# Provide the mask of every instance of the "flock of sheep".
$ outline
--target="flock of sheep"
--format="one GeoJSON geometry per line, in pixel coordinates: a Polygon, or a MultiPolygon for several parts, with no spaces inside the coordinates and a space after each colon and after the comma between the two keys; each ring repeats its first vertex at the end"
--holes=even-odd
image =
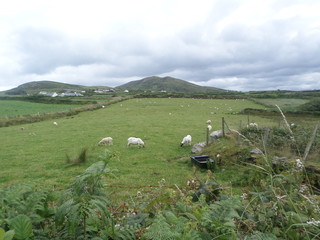
{"type": "MultiPolygon", "coordinates": [[[[127,141],[128,141],[127,146],[128,147],[131,145],[138,145],[139,149],[141,147],[145,147],[145,145],[144,141],[140,138],[133,137],[129,137],[127,141]]],[[[98,143],[98,145],[112,145],[113,143],[113,138],[111,137],[104,137],[106,138],[102,138],[98,143]]],[[[180,146],[189,145],[191,145],[192,139],[191,135],[186,135],[188,136],[185,136],[180,144],[180,146]]]]}
{"type": "MultiPolygon", "coordinates": [[[[145,145],[144,141],[140,138],[132,137],[130,137],[126,140],[128,141],[127,146],[128,147],[131,145],[138,145],[139,149],[141,147],[145,147],[145,145]]],[[[188,135],[184,137],[180,143],[181,148],[183,146],[189,145],[190,147],[192,144],[192,136],[190,135],[188,135]]],[[[113,140],[112,137],[104,137],[106,138],[102,138],[98,143],[98,145],[107,145],[105,144],[111,145],[113,144],[113,140]]],[[[210,124],[211,124],[211,120],[209,120],[205,123],[207,123],[207,127],[208,131],[211,131],[212,128],[210,124]]]]}
{"type": "MultiPolygon", "coordinates": [[[[131,145],[138,145],[139,149],[141,147],[145,147],[145,145],[144,141],[140,138],[132,137],[130,137],[126,140],[128,141],[127,146],[128,147],[131,145]]],[[[113,138],[111,137],[103,137],[98,143],[98,145],[112,145],[113,143],[113,138]]],[[[181,147],[185,145],[191,145],[192,139],[191,135],[186,135],[182,140],[180,144],[181,147]]],[[[58,126],[58,124],[57,122],[53,122],[53,125],[58,126]]]]}

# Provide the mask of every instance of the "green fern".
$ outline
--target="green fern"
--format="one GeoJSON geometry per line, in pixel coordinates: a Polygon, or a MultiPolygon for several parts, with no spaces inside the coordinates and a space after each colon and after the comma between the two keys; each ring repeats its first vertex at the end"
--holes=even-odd
{"type": "Polygon", "coordinates": [[[86,239],[87,235],[96,236],[98,231],[105,226],[110,224],[112,217],[107,208],[110,204],[106,193],[103,189],[102,177],[113,172],[112,170],[107,167],[107,159],[104,161],[100,161],[91,165],[79,176],[76,179],[64,193],[61,198],[61,203],[56,212],[56,222],[59,227],[59,236],[62,238],[78,238],[80,237],[86,239]]]}
{"type": "Polygon", "coordinates": [[[52,216],[54,212],[52,208],[49,207],[49,203],[50,199],[48,192],[44,191],[34,190],[32,183],[27,183],[23,184],[19,184],[0,190],[0,226],[8,229],[7,222],[19,215],[24,215],[30,218],[33,225],[38,224],[37,227],[44,227],[44,224],[39,225],[38,223],[43,222],[44,218],[48,218],[52,216]]]}
{"type": "Polygon", "coordinates": [[[214,236],[220,236],[219,239],[236,239],[236,226],[234,222],[234,218],[240,218],[240,213],[239,215],[241,203],[239,199],[233,198],[221,201],[217,202],[210,205],[207,212],[206,212],[201,220],[201,224],[210,231],[216,235],[214,236]]]}
{"type": "Polygon", "coordinates": [[[166,221],[165,217],[161,214],[159,214],[154,221],[150,227],[143,235],[144,238],[152,240],[176,240],[180,235],[180,234],[171,230],[170,226],[166,221]]]}

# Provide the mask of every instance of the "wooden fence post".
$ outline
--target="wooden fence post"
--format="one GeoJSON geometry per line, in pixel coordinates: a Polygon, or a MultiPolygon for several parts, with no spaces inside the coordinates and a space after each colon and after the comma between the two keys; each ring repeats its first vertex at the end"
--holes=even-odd
{"type": "Polygon", "coordinates": [[[305,150],[304,155],[302,161],[305,162],[310,150],[313,143],[318,129],[319,123],[317,123],[314,127],[314,129],[311,137],[309,141],[305,150]]]}
{"type": "Polygon", "coordinates": [[[225,136],[225,129],[224,125],[225,125],[224,117],[222,117],[222,134],[224,138],[225,136]]]}

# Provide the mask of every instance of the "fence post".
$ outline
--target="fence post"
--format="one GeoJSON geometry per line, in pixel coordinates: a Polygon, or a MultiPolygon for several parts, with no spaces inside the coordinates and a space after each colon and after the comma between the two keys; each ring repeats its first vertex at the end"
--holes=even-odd
{"type": "Polygon", "coordinates": [[[318,129],[319,123],[317,123],[314,127],[312,135],[309,141],[305,150],[304,155],[302,161],[305,162],[310,150],[313,143],[318,129]]]}
{"type": "Polygon", "coordinates": [[[206,146],[210,145],[209,144],[209,129],[207,126],[206,131],[206,146]]]}
{"type": "Polygon", "coordinates": [[[224,122],[225,124],[224,119],[224,117],[222,117],[222,134],[224,138],[225,136],[225,129],[224,124],[225,126],[224,122]]]}

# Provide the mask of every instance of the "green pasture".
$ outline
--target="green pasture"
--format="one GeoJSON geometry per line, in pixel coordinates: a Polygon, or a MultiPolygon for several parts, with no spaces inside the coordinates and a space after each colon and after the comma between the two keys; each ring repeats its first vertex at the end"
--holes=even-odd
{"type": "Polygon", "coordinates": [[[74,108],[80,107],[82,105],[77,105],[71,104],[73,105],[59,104],[54,104],[36,103],[23,101],[9,100],[0,100],[0,118],[7,117],[12,117],[20,115],[27,115],[40,113],[49,113],[63,111],[68,110],[74,108]]]}
{"type": "Polygon", "coordinates": [[[286,111],[295,109],[300,106],[306,103],[311,100],[306,99],[288,98],[268,98],[262,99],[258,98],[260,99],[255,99],[255,101],[271,108],[275,108],[276,110],[276,106],[274,105],[278,105],[282,110],[286,110],[286,111]]]}
{"type": "MultiPolygon", "coordinates": [[[[99,161],[99,156],[103,155],[105,150],[110,150],[119,157],[110,162],[110,167],[118,170],[115,174],[115,178],[106,180],[111,192],[114,196],[126,196],[133,191],[139,191],[135,187],[157,185],[163,178],[168,186],[181,185],[185,186],[186,180],[193,177],[192,167],[190,163],[191,147],[187,146],[180,147],[179,143],[186,134],[192,135],[193,143],[205,141],[206,137],[206,122],[209,118],[212,122],[213,131],[221,129],[221,120],[223,116],[230,129],[238,129],[241,123],[246,124],[249,116],[251,122],[258,122],[260,126],[270,126],[278,123],[279,119],[269,119],[256,116],[250,116],[236,114],[244,108],[266,108],[248,100],[221,100],[199,99],[150,99],[133,99],[114,104],[98,110],[83,112],[75,116],[55,119],[59,126],[53,125],[53,121],[45,121],[34,123],[0,128],[1,143],[0,148],[0,186],[5,186],[17,183],[33,181],[41,188],[52,189],[61,189],[66,187],[74,178],[95,161],[99,161]],[[66,164],[67,155],[71,158],[77,156],[83,148],[88,148],[88,160],[85,164],[77,166],[70,166],[66,164]],[[140,149],[136,146],[127,147],[127,137],[141,137],[147,146],[140,149]],[[112,146],[97,146],[100,139],[108,136],[114,139],[112,146]]],[[[49,109],[57,106],[48,106],[49,109]]]]}

